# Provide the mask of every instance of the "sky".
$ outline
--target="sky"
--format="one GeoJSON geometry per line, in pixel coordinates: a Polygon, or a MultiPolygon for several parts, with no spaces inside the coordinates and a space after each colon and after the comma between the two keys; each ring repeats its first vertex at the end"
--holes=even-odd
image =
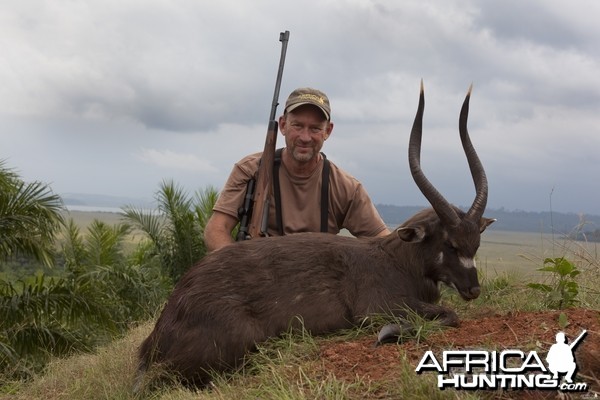
{"type": "Polygon", "coordinates": [[[46,182],[56,194],[81,193],[153,199],[162,182],[171,180],[191,194],[210,186],[221,189],[236,160],[263,149],[281,47],[279,32],[290,31],[278,116],[290,91],[307,86],[321,89],[330,97],[334,129],[323,149],[329,159],[362,181],[375,204],[428,205],[409,174],[407,154],[408,138],[417,107],[421,78],[425,88],[425,108],[421,162],[424,173],[450,203],[469,206],[476,195],[458,135],[458,114],[467,89],[473,84],[468,127],[474,145],[485,168],[489,184],[488,207],[512,210],[570,212],[600,215],[600,47],[599,0],[568,0],[444,0],[424,1],[312,0],[291,2],[280,0],[86,0],[19,0],[0,4],[0,158],[26,181],[46,182]]]}

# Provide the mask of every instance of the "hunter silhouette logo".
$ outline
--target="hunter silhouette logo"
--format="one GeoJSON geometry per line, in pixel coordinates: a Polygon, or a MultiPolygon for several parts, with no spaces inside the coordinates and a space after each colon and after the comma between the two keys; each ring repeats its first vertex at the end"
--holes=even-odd
{"type": "Polygon", "coordinates": [[[440,362],[431,349],[424,354],[415,371],[419,374],[428,371],[436,371],[438,375],[438,388],[442,389],[449,388],[469,390],[481,390],[504,389],[518,390],[531,389],[559,390],[565,392],[583,392],[588,390],[586,382],[574,382],[574,378],[577,368],[574,352],[576,347],[580,344],[588,332],[585,330],[569,344],[563,331],[556,334],[556,343],[551,346],[546,357],[547,366],[542,360],[536,351],[524,352],[520,350],[510,349],[499,351],[473,350],[447,350],[443,352],[440,362]],[[561,377],[564,373],[564,382],[561,383],[561,377]]]}
{"type": "Polygon", "coordinates": [[[577,346],[585,336],[588,330],[584,330],[571,344],[567,344],[565,334],[562,332],[557,333],[556,338],[556,344],[552,345],[546,358],[548,364],[548,368],[553,374],[553,379],[558,379],[559,373],[566,373],[565,379],[567,383],[573,383],[573,376],[577,368],[574,356],[574,351],[577,346]]]}

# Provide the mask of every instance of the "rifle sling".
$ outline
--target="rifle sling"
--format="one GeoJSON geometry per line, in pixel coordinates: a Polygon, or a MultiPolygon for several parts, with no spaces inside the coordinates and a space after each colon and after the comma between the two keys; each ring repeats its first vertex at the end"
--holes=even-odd
{"type": "MultiPolygon", "coordinates": [[[[329,194],[330,163],[325,154],[321,153],[324,162],[323,166],[322,175],[321,200],[321,208],[320,231],[325,233],[328,232],[328,216],[329,194]]],[[[276,149],[274,160],[273,169],[273,177],[274,193],[276,212],[276,221],[279,234],[283,237],[284,233],[282,215],[282,209],[279,176],[279,169],[281,162],[281,155],[284,148],[276,149]]]]}

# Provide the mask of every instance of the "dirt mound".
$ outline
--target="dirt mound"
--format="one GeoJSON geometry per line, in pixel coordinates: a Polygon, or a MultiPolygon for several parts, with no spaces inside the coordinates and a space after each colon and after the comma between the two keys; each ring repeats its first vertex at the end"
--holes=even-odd
{"type": "MultiPolygon", "coordinates": [[[[325,344],[321,349],[321,357],[324,363],[324,368],[340,379],[351,381],[358,377],[373,381],[394,379],[394,375],[398,373],[397,367],[401,355],[407,357],[415,369],[426,350],[433,350],[435,354],[440,354],[442,350],[479,349],[497,350],[510,349],[518,349],[524,351],[536,350],[541,356],[546,354],[551,345],[556,343],[556,332],[563,331],[570,342],[585,329],[589,332],[577,348],[575,356],[579,368],[577,378],[588,383],[588,390],[594,393],[600,392],[600,311],[580,309],[570,309],[563,312],[567,315],[568,325],[562,329],[559,323],[560,311],[534,312],[516,312],[505,315],[492,315],[470,320],[463,320],[459,328],[449,328],[430,335],[419,343],[412,341],[397,345],[386,345],[374,347],[374,338],[365,338],[357,341],[325,344]]],[[[555,396],[557,392],[538,392],[539,397],[530,391],[523,391],[521,395],[530,398],[555,396]]]]}

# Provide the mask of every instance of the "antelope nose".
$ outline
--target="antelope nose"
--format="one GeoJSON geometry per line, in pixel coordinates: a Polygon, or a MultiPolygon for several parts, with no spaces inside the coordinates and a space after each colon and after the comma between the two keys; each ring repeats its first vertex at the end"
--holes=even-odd
{"type": "Polygon", "coordinates": [[[470,293],[473,299],[479,297],[481,291],[480,286],[475,286],[477,287],[473,287],[470,289],[470,293]]]}

